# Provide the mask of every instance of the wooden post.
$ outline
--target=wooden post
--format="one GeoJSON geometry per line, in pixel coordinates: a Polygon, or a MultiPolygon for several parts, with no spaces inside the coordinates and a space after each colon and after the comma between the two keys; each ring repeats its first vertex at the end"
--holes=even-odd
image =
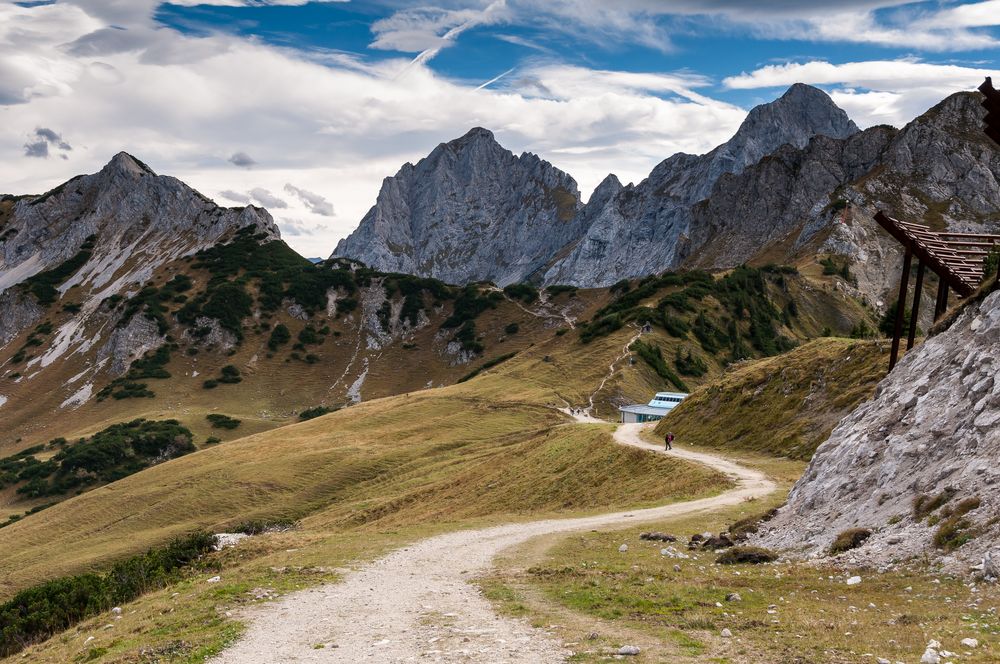
{"type": "Polygon", "coordinates": [[[936,299],[934,315],[934,320],[937,321],[944,313],[946,309],[947,293],[948,287],[946,282],[942,277],[939,282],[939,286],[936,299]]]}
{"type": "Polygon", "coordinates": [[[912,258],[912,249],[907,245],[904,257],[900,282],[899,292],[897,300],[897,309],[893,332],[889,368],[890,372],[897,363],[904,319],[907,291],[912,258]]]}
{"type": "Polygon", "coordinates": [[[917,274],[911,311],[911,315],[907,345],[907,350],[911,350],[914,345],[920,302],[922,291],[922,285],[925,268],[923,261],[918,260],[917,274]]]}

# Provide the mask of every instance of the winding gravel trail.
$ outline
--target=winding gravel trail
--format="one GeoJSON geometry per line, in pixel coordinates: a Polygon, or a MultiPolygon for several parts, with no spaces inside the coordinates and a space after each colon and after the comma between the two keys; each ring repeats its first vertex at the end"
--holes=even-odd
{"type": "MultiPolygon", "coordinates": [[[[246,636],[212,661],[220,664],[307,662],[426,662],[543,663],[564,661],[570,654],[554,636],[523,621],[498,616],[470,581],[489,570],[496,554],[536,536],[626,525],[718,509],[771,493],[777,487],[765,475],[716,456],[675,449],[669,454],[709,466],[726,474],[737,482],[736,488],[715,497],[652,508],[578,518],[548,520],[449,533],[420,541],[349,572],[341,582],[292,594],[251,611],[246,636]]],[[[640,439],[641,424],[620,425],[613,436],[619,443],[661,453],[665,450],[640,439]]]]}

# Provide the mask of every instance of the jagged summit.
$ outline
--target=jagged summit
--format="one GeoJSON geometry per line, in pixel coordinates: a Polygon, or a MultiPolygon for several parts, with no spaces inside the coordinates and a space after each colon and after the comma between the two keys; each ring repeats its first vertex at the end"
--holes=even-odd
{"type": "Polygon", "coordinates": [[[138,176],[151,175],[155,176],[156,174],[150,167],[127,152],[123,151],[116,154],[101,170],[102,173],[115,173],[138,176]]]}
{"type": "Polygon", "coordinates": [[[253,226],[273,239],[279,237],[278,230],[267,211],[249,206],[233,209],[220,207],[206,197],[175,178],[155,174],[145,163],[125,152],[119,152],[98,173],[77,176],[40,196],[24,197],[14,201],[7,212],[0,247],[0,296],[9,286],[75,257],[88,244],[94,244],[90,258],[79,270],[76,284],[101,288],[113,281],[121,288],[132,280],[141,281],[145,273],[166,261],[211,245],[242,227],[253,226]]]}
{"type": "Polygon", "coordinates": [[[497,142],[491,132],[477,126],[458,139],[437,146],[427,157],[412,165],[406,164],[394,177],[385,179],[377,201],[354,233],[339,243],[332,256],[355,259],[386,272],[403,272],[435,277],[454,284],[487,279],[502,285],[521,280],[539,268],[562,246],[581,232],[576,220],[581,204],[577,183],[568,175],[531,152],[516,156],[497,142]]]}

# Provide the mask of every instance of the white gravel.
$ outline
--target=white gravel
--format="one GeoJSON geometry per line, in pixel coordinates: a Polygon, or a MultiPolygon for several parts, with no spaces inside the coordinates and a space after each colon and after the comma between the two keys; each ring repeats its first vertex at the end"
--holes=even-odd
{"type": "MultiPolygon", "coordinates": [[[[497,553],[536,536],[598,528],[624,527],[646,521],[715,510],[770,493],[777,488],[764,474],[712,455],[674,448],[672,455],[708,465],[738,480],[737,488],[715,497],[639,510],[572,519],[549,520],[456,532],[433,537],[396,551],[346,574],[341,582],[299,592],[253,609],[247,616],[249,627],[243,638],[212,661],[221,664],[305,662],[445,662],[532,663],[564,661],[571,653],[550,633],[517,619],[498,616],[470,580],[488,572],[497,553]]],[[[621,425],[614,435],[619,443],[665,453],[659,446],[643,442],[638,435],[643,425],[621,425]]]]}

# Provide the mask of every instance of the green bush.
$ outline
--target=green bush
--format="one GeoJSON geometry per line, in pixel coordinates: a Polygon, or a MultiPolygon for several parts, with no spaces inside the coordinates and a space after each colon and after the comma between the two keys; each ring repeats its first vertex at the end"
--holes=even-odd
{"type": "Polygon", "coordinates": [[[504,330],[507,335],[514,335],[518,333],[520,329],[519,324],[515,322],[516,323],[511,323],[505,326],[504,330]]]}
{"type": "Polygon", "coordinates": [[[279,323],[273,328],[267,344],[271,351],[276,351],[282,345],[288,342],[291,338],[290,332],[286,325],[279,323]]]}
{"type": "Polygon", "coordinates": [[[228,415],[214,413],[206,415],[206,419],[211,423],[213,428],[233,430],[239,427],[241,423],[241,420],[229,417],[228,415]]]}
{"type": "Polygon", "coordinates": [[[174,420],[153,421],[138,419],[127,423],[117,424],[100,431],[89,438],[67,446],[65,439],[55,439],[49,443],[48,448],[61,448],[59,452],[46,461],[40,461],[36,456],[44,448],[37,446],[0,460],[0,487],[18,485],[17,493],[32,498],[63,495],[84,490],[94,485],[112,482],[140,471],[163,460],[177,457],[194,451],[191,432],[174,420]]]}
{"type": "Polygon", "coordinates": [[[518,353],[512,352],[507,354],[499,356],[488,361],[476,369],[462,377],[456,382],[461,383],[470,380],[480,374],[481,372],[498,365],[514,357],[518,353]]]}
{"type": "Polygon", "coordinates": [[[337,408],[331,408],[323,406],[317,406],[301,411],[299,414],[299,419],[303,421],[312,419],[340,410],[337,408]]]}
{"type": "Polygon", "coordinates": [[[756,547],[752,547],[736,546],[725,551],[717,557],[716,562],[723,565],[744,564],[759,564],[772,562],[778,559],[778,555],[767,549],[756,547]]]}
{"type": "Polygon", "coordinates": [[[95,235],[91,235],[86,239],[81,248],[75,255],[54,268],[39,273],[29,278],[23,282],[23,286],[26,290],[34,295],[40,305],[47,306],[54,302],[58,293],[57,288],[85,265],[92,255],[97,239],[95,235]]]}
{"type": "Polygon", "coordinates": [[[504,293],[510,298],[514,300],[519,300],[529,304],[535,302],[539,297],[538,290],[529,284],[520,283],[518,284],[510,284],[503,289],[504,293]]]}
{"type": "Polygon", "coordinates": [[[658,346],[638,340],[631,345],[631,350],[635,352],[663,379],[670,382],[683,392],[688,392],[689,388],[667,365],[662,356],[662,352],[658,346]]]}
{"type": "Polygon", "coordinates": [[[707,373],[708,367],[704,360],[697,356],[693,355],[689,349],[683,355],[681,349],[677,347],[674,362],[675,366],[680,374],[689,376],[700,377],[707,373]]]}
{"type": "Polygon", "coordinates": [[[109,610],[113,607],[133,600],[145,593],[160,588],[177,579],[181,570],[212,549],[216,537],[207,533],[197,533],[172,541],[166,546],[115,563],[105,574],[88,573],[55,579],[21,591],[0,607],[0,656],[7,657],[12,656],[32,644],[40,642],[88,618],[109,610]]]}
{"type": "Polygon", "coordinates": [[[253,536],[269,532],[289,530],[295,526],[295,521],[292,519],[280,518],[267,518],[247,520],[238,524],[233,528],[233,532],[240,533],[253,536]]]}

